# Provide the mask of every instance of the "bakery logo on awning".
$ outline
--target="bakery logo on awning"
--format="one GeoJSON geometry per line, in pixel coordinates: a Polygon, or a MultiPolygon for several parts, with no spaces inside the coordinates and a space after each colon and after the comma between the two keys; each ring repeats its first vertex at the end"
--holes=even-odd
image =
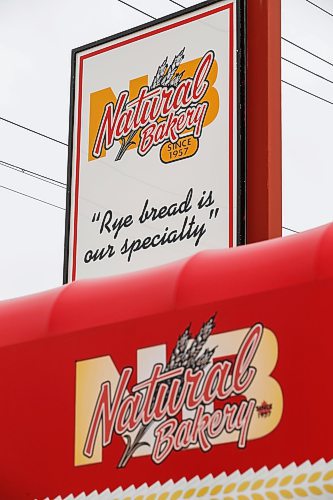
{"type": "Polygon", "coordinates": [[[118,440],[117,467],[125,467],[132,457],[150,455],[154,464],[161,464],[172,452],[196,448],[208,453],[214,445],[235,442],[240,449],[244,449],[249,439],[256,439],[267,435],[276,428],[282,415],[283,399],[280,385],[270,375],[277,361],[277,341],[275,335],[258,323],[249,329],[211,335],[215,325],[214,315],[201,328],[198,334],[193,337],[188,326],[178,340],[167,363],[155,362],[165,355],[165,346],[156,346],[138,350],[137,365],[137,382],[133,381],[133,367],[125,367],[120,374],[110,356],[80,361],[76,365],[75,465],[86,465],[103,461],[102,450],[118,440]],[[268,396],[274,404],[270,419],[258,420],[254,414],[258,402],[262,400],[268,396]],[[141,377],[143,367],[147,378],[141,377]],[[123,443],[122,449],[119,453],[119,443],[123,443]]]}
{"type": "Polygon", "coordinates": [[[147,75],[129,81],[129,90],[122,90],[117,97],[111,88],[95,92],[90,97],[89,152],[89,161],[105,156],[105,151],[115,148],[115,161],[120,160],[129,149],[135,148],[141,157],[145,156],[155,147],[160,146],[160,158],[162,162],[167,163],[195,155],[199,147],[199,141],[203,128],[215,119],[219,108],[219,98],[217,90],[213,87],[217,74],[217,64],[214,53],[211,49],[199,59],[183,62],[185,55],[185,47],[173,58],[171,65],[165,58],[149,85],[147,75]],[[120,148],[115,147],[116,142],[120,142],[120,148]]]}

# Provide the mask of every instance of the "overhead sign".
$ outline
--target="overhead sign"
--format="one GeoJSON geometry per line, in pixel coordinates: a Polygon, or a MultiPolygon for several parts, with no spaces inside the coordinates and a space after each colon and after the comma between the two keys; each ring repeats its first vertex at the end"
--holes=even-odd
{"type": "Polygon", "coordinates": [[[76,279],[119,274],[162,264],[191,255],[203,249],[231,247],[244,241],[245,214],[244,163],[244,89],[242,33],[243,1],[206,1],[200,5],[73,51],[70,149],[64,282],[76,279]]]}

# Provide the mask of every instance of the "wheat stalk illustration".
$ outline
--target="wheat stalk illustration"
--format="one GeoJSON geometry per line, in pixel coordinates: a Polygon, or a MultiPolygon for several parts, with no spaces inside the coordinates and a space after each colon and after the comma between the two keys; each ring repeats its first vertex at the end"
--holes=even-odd
{"type": "Polygon", "coordinates": [[[268,498],[272,500],[299,498],[310,498],[321,497],[325,499],[333,498],[333,476],[332,461],[328,464],[323,462],[317,465],[311,465],[309,471],[303,471],[303,466],[295,467],[293,471],[288,472],[288,468],[283,472],[279,474],[264,473],[260,474],[260,472],[242,480],[226,482],[216,480],[215,485],[211,487],[209,496],[208,492],[209,488],[207,488],[207,498],[216,497],[218,493],[225,500],[239,499],[246,500],[264,500],[268,498]]]}
{"type": "MultiPolygon", "coordinates": [[[[198,334],[193,338],[190,332],[190,326],[186,328],[182,335],[179,337],[175,347],[172,352],[170,358],[163,371],[165,373],[180,367],[184,368],[183,372],[178,378],[183,382],[186,369],[191,368],[193,372],[206,369],[211,360],[216,348],[210,349],[204,349],[205,345],[215,326],[215,313],[207,322],[203,324],[198,334]]],[[[122,468],[126,466],[129,460],[133,455],[137,449],[143,446],[151,446],[147,441],[141,441],[143,437],[154,422],[154,420],[147,425],[140,428],[132,443],[130,435],[124,435],[126,442],[126,448],[118,464],[118,468],[122,468]]],[[[169,379],[163,382],[169,386],[165,396],[167,399],[173,381],[169,379]]],[[[152,402],[152,406],[157,398],[158,387],[157,388],[152,402]]],[[[178,398],[182,390],[182,384],[181,382],[176,398],[178,398]]]]}
{"type": "MultiPolygon", "coordinates": [[[[163,87],[177,87],[180,82],[184,72],[176,73],[181,63],[184,58],[185,46],[174,58],[171,64],[172,65],[168,65],[168,58],[166,57],[162,63],[158,68],[151,84],[148,90],[152,90],[160,86],[163,87]]],[[[138,131],[132,131],[127,137],[121,139],[121,146],[115,159],[115,161],[119,161],[130,146],[135,143],[133,140],[137,132],[138,131]]]]}

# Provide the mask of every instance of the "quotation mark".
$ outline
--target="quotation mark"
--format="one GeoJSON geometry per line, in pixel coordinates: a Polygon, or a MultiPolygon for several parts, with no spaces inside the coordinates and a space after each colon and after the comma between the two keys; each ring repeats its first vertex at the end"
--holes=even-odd
{"type": "Polygon", "coordinates": [[[212,219],[214,217],[216,218],[218,214],[219,210],[219,208],[214,208],[216,209],[211,209],[210,213],[210,217],[208,218],[212,219]]]}
{"type": "Polygon", "coordinates": [[[92,222],[97,222],[101,219],[100,218],[101,213],[99,212],[97,213],[96,211],[93,215],[92,222]]]}

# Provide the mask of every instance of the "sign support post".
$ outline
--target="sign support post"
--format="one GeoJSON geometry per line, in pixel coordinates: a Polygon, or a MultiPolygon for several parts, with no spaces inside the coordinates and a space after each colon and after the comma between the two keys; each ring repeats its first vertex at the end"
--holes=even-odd
{"type": "Polygon", "coordinates": [[[282,183],[281,120],[281,0],[252,0],[248,2],[247,23],[247,170],[247,244],[281,236],[282,228],[282,183]]]}

